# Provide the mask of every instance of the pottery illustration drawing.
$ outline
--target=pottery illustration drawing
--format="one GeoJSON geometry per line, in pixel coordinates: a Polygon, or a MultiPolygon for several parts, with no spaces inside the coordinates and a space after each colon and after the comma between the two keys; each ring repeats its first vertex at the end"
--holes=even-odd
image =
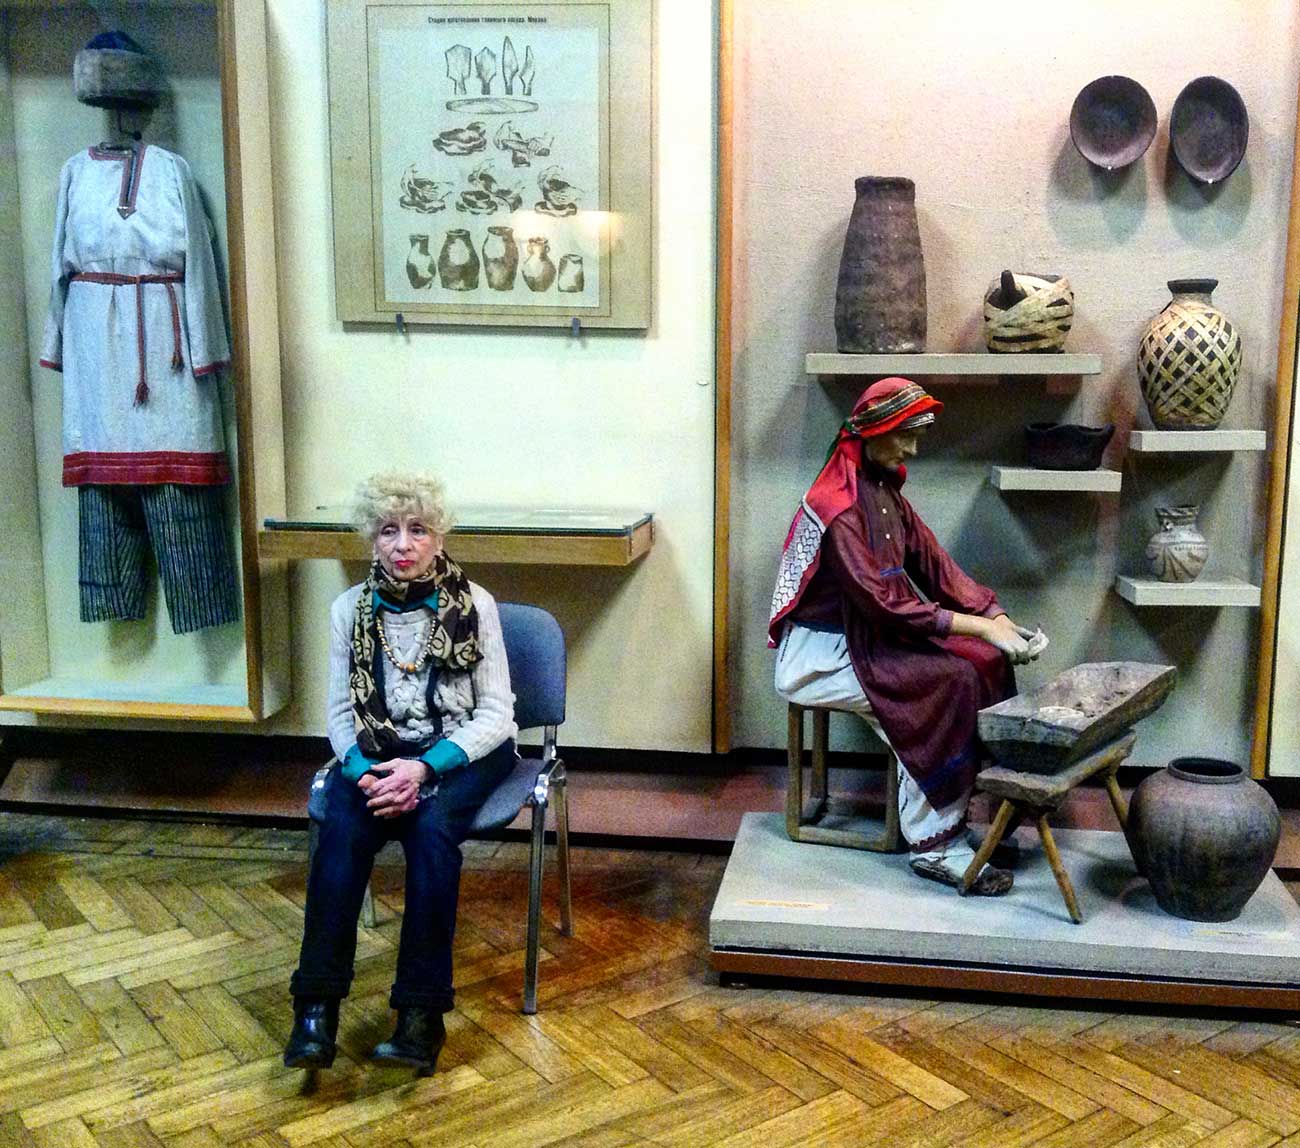
{"type": "Polygon", "coordinates": [[[559,264],[557,290],[564,293],[581,293],[584,289],[585,283],[583,259],[581,255],[569,253],[562,256],[559,264]]]}
{"type": "Polygon", "coordinates": [[[549,241],[542,237],[532,237],[527,242],[528,254],[522,265],[522,275],[530,290],[541,293],[549,289],[555,280],[557,272],[556,266],[549,256],[549,241]]]}
{"type": "Polygon", "coordinates": [[[483,245],[483,267],[489,289],[499,291],[510,291],[514,285],[519,263],[519,252],[512,228],[505,226],[493,226],[488,229],[488,236],[483,245]]]}
{"type": "Polygon", "coordinates": [[[464,229],[453,229],[448,231],[437,261],[437,267],[440,283],[444,289],[460,291],[474,290],[478,287],[480,271],[480,261],[472,243],[469,231],[464,229]]]}
{"type": "Polygon", "coordinates": [[[414,288],[428,288],[433,280],[435,272],[433,260],[428,248],[429,236],[425,234],[412,234],[410,238],[410,248],[406,263],[406,270],[409,281],[414,288]]]}

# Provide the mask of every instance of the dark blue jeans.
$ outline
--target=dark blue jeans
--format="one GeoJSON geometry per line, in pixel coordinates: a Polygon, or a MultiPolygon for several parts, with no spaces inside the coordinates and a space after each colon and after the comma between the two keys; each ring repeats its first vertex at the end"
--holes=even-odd
{"type": "Polygon", "coordinates": [[[289,985],[293,996],[333,999],[346,997],[353,977],[358,917],[376,853],[391,839],[401,842],[406,858],[405,902],[395,979],[389,1002],[395,1008],[418,1006],[446,1012],[453,1007],[452,950],[462,857],[460,847],[481,804],[515,766],[515,742],[508,741],[485,757],[440,776],[437,793],[420,801],[415,810],[393,818],[375,817],[367,807],[367,795],[334,768],[327,780],[327,809],[308,881],[304,929],[299,965],[289,985]]]}

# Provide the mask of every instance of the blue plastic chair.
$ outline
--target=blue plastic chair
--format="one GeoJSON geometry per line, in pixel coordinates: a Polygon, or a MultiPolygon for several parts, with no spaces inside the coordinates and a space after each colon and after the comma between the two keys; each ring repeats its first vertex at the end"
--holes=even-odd
{"type": "Polygon", "coordinates": [[[537,606],[499,602],[499,612],[515,700],[515,721],[521,731],[541,727],[543,735],[541,758],[521,757],[512,773],[491,794],[480,809],[470,831],[475,835],[509,826],[525,806],[532,805],[529,896],[523,1013],[530,1015],[537,1011],[536,994],[539,958],[544,835],[547,806],[554,803],[561,916],[560,932],[567,937],[573,933],[568,833],[567,775],[557,750],[557,728],[565,719],[566,679],[566,652],[563,632],[553,615],[537,606]]]}
{"type": "MultiPolygon", "coordinates": [[[[540,923],[546,810],[554,804],[560,893],[560,933],[569,936],[573,934],[569,856],[566,770],[557,750],[557,728],[565,719],[566,679],[566,652],[563,633],[556,619],[548,611],[534,606],[502,602],[498,606],[515,702],[515,720],[520,730],[543,729],[541,757],[520,757],[510,775],[488,796],[472,823],[471,836],[503,828],[513,822],[525,806],[532,806],[526,960],[522,1012],[535,1014],[540,944],[540,923]]],[[[314,856],[319,824],[325,815],[324,790],[329,771],[337,766],[333,761],[315,774],[308,802],[311,831],[309,839],[309,863],[314,856]]],[[[368,885],[360,919],[368,928],[374,925],[373,903],[368,885]]]]}

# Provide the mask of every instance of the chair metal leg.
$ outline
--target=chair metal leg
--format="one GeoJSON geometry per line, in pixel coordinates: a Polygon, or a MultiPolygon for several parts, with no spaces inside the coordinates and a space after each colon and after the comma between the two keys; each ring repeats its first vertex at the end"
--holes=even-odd
{"type": "Polygon", "coordinates": [[[534,1015],[537,1010],[537,984],[540,942],[540,921],[546,805],[535,801],[532,816],[527,936],[523,1006],[522,1010],[525,1015],[534,1015]]]}
{"type": "Polygon", "coordinates": [[[560,933],[565,936],[573,936],[572,905],[568,829],[567,777],[562,766],[553,774],[552,780],[556,827],[557,851],[557,870],[560,886],[560,933]]]}
{"type": "Polygon", "coordinates": [[[373,929],[376,924],[376,917],[371,885],[369,880],[364,891],[360,914],[360,923],[367,929],[373,929]]]}

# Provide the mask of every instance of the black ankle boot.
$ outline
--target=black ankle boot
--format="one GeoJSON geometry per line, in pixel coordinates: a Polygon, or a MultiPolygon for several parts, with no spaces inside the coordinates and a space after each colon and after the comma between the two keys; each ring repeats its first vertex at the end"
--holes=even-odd
{"type": "Polygon", "coordinates": [[[283,1060],[286,1067],[303,1068],[330,1068],[335,1058],[340,1002],[336,999],[296,998],[294,1006],[294,1025],[284,1052],[283,1060]]]}
{"type": "Polygon", "coordinates": [[[430,1074],[434,1069],[438,1055],[447,1037],[441,1013],[425,1007],[410,1006],[398,1008],[396,1025],[392,1037],[376,1046],[370,1057],[378,1063],[413,1067],[430,1074]]]}

